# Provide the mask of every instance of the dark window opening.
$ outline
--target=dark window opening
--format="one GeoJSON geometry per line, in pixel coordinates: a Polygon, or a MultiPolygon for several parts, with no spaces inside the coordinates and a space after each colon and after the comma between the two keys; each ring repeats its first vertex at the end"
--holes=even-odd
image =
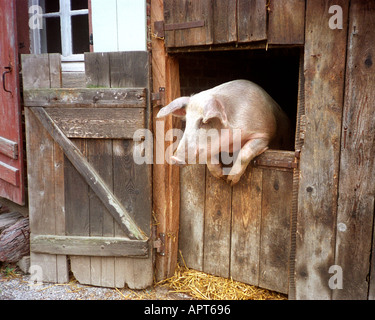
{"type": "Polygon", "coordinates": [[[280,48],[282,49],[256,50],[245,50],[187,53],[179,54],[179,65],[180,73],[181,95],[190,95],[208,89],[225,82],[238,79],[245,79],[256,83],[262,87],[280,106],[289,117],[292,131],[291,140],[289,145],[294,146],[294,140],[296,125],[299,71],[300,48],[280,48]]]}
{"type": "Polygon", "coordinates": [[[89,22],[88,15],[78,15],[76,16],[72,16],[72,34],[73,54],[79,54],[90,51],[89,44],[89,22]]]}
{"type": "Polygon", "coordinates": [[[49,18],[45,18],[46,26],[47,50],[48,53],[60,53],[62,52],[61,41],[61,37],[60,18],[58,17],[53,17],[49,18]]]}
{"type": "Polygon", "coordinates": [[[88,9],[88,0],[71,0],[71,10],[75,10],[88,9]]]}
{"type": "Polygon", "coordinates": [[[58,12],[60,11],[59,0],[46,0],[45,3],[45,9],[44,13],[53,13],[58,12]]]}

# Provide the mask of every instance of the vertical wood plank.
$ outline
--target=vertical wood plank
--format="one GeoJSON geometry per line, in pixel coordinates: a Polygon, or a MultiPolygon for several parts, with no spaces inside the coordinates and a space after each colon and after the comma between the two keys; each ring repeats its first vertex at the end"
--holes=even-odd
{"type": "Polygon", "coordinates": [[[111,88],[130,87],[148,87],[149,83],[149,53],[145,51],[132,51],[130,52],[113,52],[109,53],[110,65],[110,78],[111,88]]]}
{"type": "Polygon", "coordinates": [[[288,293],[288,268],[290,241],[290,218],[292,194],[291,192],[293,184],[293,173],[287,171],[269,170],[265,169],[263,172],[263,181],[262,212],[260,238],[260,257],[259,266],[260,270],[259,281],[259,286],[279,292],[284,293],[288,293]]]}
{"type": "MultiPolygon", "coordinates": [[[[374,110],[375,100],[374,88],[375,84],[375,51],[374,47],[375,31],[375,3],[355,0],[350,3],[349,26],[345,98],[341,146],[338,211],[337,218],[337,231],[335,264],[341,266],[344,275],[343,290],[333,290],[333,299],[367,299],[369,284],[371,249],[373,238],[375,183],[375,146],[374,142],[375,132],[375,114],[374,110]]],[[[371,280],[374,281],[374,263],[371,267],[371,280]]]]}
{"type": "MultiPolygon", "coordinates": [[[[31,232],[34,234],[48,234],[65,235],[64,179],[63,154],[61,149],[54,141],[28,108],[25,108],[26,134],[26,147],[28,160],[28,172],[30,223],[31,232]]],[[[61,60],[59,54],[45,54],[43,55],[22,55],[23,69],[23,84],[24,88],[53,87],[61,87],[61,60]]],[[[67,257],[63,255],[48,255],[31,253],[31,264],[40,266],[43,270],[42,281],[63,283],[69,281],[67,257]]]]}
{"type": "Polygon", "coordinates": [[[38,55],[31,54],[29,55],[22,55],[23,87],[26,88],[50,88],[49,67],[50,67],[49,62],[49,58],[48,54],[44,54],[38,55]]]}
{"type": "Polygon", "coordinates": [[[224,277],[229,277],[230,272],[229,268],[230,268],[231,216],[231,202],[232,188],[224,181],[216,178],[212,176],[208,169],[206,172],[206,192],[205,215],[204,238],[204,272],[224,277]]]}
{"type": "MultiPolygon", "coordinates": [[[[113,177],[114,173],[113,168],[113,140],[94,140],[88,139],[86,143],[88,147],[88,161],[92,164],[99,174],[105,181],[110,190],[113,191],[113,177]]],[[[110,75],[110,62],[108,53],[85,53],[85,65],[86,87],[110,87],[111,82],[110,75]]],[[[89,210],[90,220],[90,236],[115,236],[115,221],[103,204],[90,188],[89,210]]],[[[109,257],[93,257],[87,262],[91,272],[91,278],[90,283],[94,285],[110,287],[115,287],[115,258],[109,257]]]]}
{"type": "Polygon", "coordinates": [[[228,43],[233,42],[237,40],[237,31],[236,10],[237,5],[236,1],[230,0],[217,0],[212,2],[213,8],[213,25],[214,43],[218,44],[223,43],[228,43]]]}
{"type": "MultiPolygon", "coordinates": [[[[96,139],[88,139],[87,142],[88,160],[103,179],[106,184],[112,192],[113,180],[112,155],[112,140],[96,139]]],[[[114,219],[100,200],[90,188],[89,193],[90,236],[114,236],[114,219]]],[[[91,271],[91,284],[102,286],[111,287],[115,287],[114,278],[114,274],[115,270],[114,265],[114,258],[108,257],[91,257],[90,265],[91,271]]]]}
{"type": "Polygon", "coordinates": [[[306,126],[305,141],[301,154],[300,167],[301,175],[299,187],[297,225],[296,258],[296,299],[331,299],[331,292],[328,283],[330,276],[328,272],[330,266],[334,264],[338,182],[339,166],[339,154],[344,85],[345,57],[346,51],[347,29],[348,1],[323,1],[307,0],[305,40],[305,100],[306,126]],[[328,26],[328,21],[331,16],[328,12],[330,5],[340,5],[343,10],[343,29],[331,30],[328,26]]]}
{"type": "MultiPolygon", "coordinates": [[[[28,159],[33,160],[28,162],[27,173],[28,171],[29,199],[29,216],[31,233],[36,234],[55,234],[55,216],[54,212],[55,206],[54,181],[54,142],[48,133],[39,122],[28,108],[25,109],[27,144],[26,148],[28,159]]],[[[56,255],[40,254],[35,254],[31,251],[31,266],[37,266],[41,268],[42,272],[41,277],[37,280],[48,282],[57,282],[58,277],[56,270],[56,255]]]]}
{"type": "MultiPolygon", "coordinates": [[[[114,176],[114,193],[132,216],[143,231],[149,236],[151,232],[151,172],[148,164],[139,165],[134,162],[133,157],[134,142],[131,140],[113,140],[113,170],[116,174],[114,176]]],[[[115,258],[115,272],[116,270],[115,281],[117,287],[124,287],[126,283],[131,289],[139,289],[151,286],[153,279],[152,256],[150,247],[150,254],[147,259],[125,258],[115,258]]],[[[115,229],[115,236],[124,236],[123,232],[119,227],[115,229]]]]}
{"type": "Polygon", "coordinates": [[[169,24],[180,23],[205,20],[205,24],[204,27],[192,28],[180,30],[165,31],[165,43],[167,47],[182,47],[192,45],[205,45],[213,43],[213,17],[212,4],[210,0],[198,0],[194,1],[182,0],[164,0],[164,18],[165,24],[169,24]]]}
{"type": "MultiPolygon", "coordinates": [[[[164,256],[156,255],[155,272],[156,280],[164,279],[173,275],[177,262],[178,240],[179,212],[179,202],[180,198],[179,181],[179,168],[165,162],[162,164],[153,164],[153,210],[155,214],[157,226],[157,234],[162,233],[173,235],[166,238],[166,253],[164,256]]],[[[170,102],[174,99],[180,96],[180,87],[178,61],[167,54],[163,40],[152,37],[152,66],[153,88],[154,92],[158,92],[160,87],[165,87],[166,91],[166,103],[170,102]]],[[[163,0],[151,0],[151,7],[153,8],[151,14],[151,26],[153,31],[155,21],[163,20],[163,0]]],[[[172,117],[168,117],[164,122],[164,131],[160,135],[164,138],[167,131],[174,127],[172,117]]],[[[156,125],[157,123],[156,116],[161,107],[155,107],[152,112],[153,120],[154,137],[156,137],[156,125]]],[[[170,144],[160,145],[161,141],[154,140],[154,151],[157,148],[167,148],[170,144]]],[[[156,158],[154,152],[154,160],[156,158]]]]}
{"type": "Polygon", "coordinates": [[[268,31],[268,44],[304,44],[305,11],[305,0],[270,0],[269,8],[270,8],[269,14],[268,31]]]}
{"type": "Polygon", "coordinates": [[[181,192],[180,215],[179,242],[179,249],[181,250],[184,261],[188,267],[197,270],[203,271],[203,257],[204,235],[204,219],[205,197],[206,187],[205,183],[206,173],[206,165],[201,165],[197,164],[187,166],[180,170],[180,188],[181,192]]]}
{"type": "Polygon", "coordinates": [[[89,87],[110,87],[110,76],[109,69],[110,71],[109,61],[109,57],[108,53],[85,53],[85,64],[86,86],[89,87]]]}
{"type": "MultiPolygon", "coordinates": [[[[89,187],[79,173],[67,158],[65,157],[64,161],[65,181],[65,197],[66,219],[66,235],[86,236],[90,236],[90,212],[89,187]]],[[[91,280],[90,257],[72,256],[70,257],[71,265],[71,270],[78,281],[83,284],[90,284],[91,280]]],[[[87,156],[87,147],[85,139],[72,139],[72,140],[83,155],[87,156]]]]}
{"type": "Polygon", "coordinates": [[[267,39],[267,0],[238,0],[237,9],[238,36],[238,42],[244,42],[259,41],[267,39]]]}
{"type": "Polygon", "coordinates": [[[263,170],[249,166],[244,175],[241,179],[238,184],[233,187],[232,204],[232,224],[231,247],[231,277],[236,280],[255,285],[259,285],[259,262],[261,217],[262,211],[262,182],[263,170]]]}

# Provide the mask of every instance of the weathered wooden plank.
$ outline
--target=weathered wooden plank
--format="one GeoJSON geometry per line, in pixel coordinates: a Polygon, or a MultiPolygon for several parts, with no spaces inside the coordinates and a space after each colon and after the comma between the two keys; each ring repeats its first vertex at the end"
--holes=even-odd
{"type": "Polygon", "coordinates": [[[375,189],[375,114],[374,110],[375,100],[374,88],[375,84],[375,67],[374,63],[375,53],[374,43],[375,35],[375,3],[355,0],[350,2],[349,25],[349,33],[347,57],[346,82],[340,158],[339,190],[335,263],[342,268],[344,276],[342,290],[333,290],[332,299],[366,299],[369,291],[369,274],[372,282],[375,274],[373,270],[375,266],[370,264],[371,260],[371,248],[373,244],[374,205],[375,189]]]}
{"type": "MultiPolygon", "coordinates": [[[[113,192],[113,163],[112,159],[113,155],[112,148],[112,140],[92,139],[86,141],[87,147],[87,158],[89,162],[103,179],[108,188],[113,192]]],[[[90,236],[105,236],[110,237],[115,235],[114,228],[115,223],[114,219],[99,198],[90,188],[89,193],[89,209],[90,223],[89,227],[90,231],[90,236]]],[[[90,259],[90,265],[88,266],[91,270],[91,284],[101,286],[114,287],[115,269],[114,267],[115,259],[107,257],[103,258],[94,254],[90,259]]]]}
{"type": "Polygon", "coordinates": [[[116,257],[123,257],[127,256],[132,257],[148,257],[148,240],[132,240],[115,237],[93,236],[67,236],[45,235],[31,235],[30,242],[31,250],[37,253],[56,254],[82,256],[116,257]]]}
{"type": "Polygon", "coordinates": [[[272,150],[268,150],[263,153],[255,158],[253,161],[253,166],[261,168],[271,168],[276,170],[293,171],[293,168],[296,167],[297,163],[295,163],[295,152],[290,151],[272,150]]]}
{"type": "Polygon", "coordinates": [[[113,52],[109,53],[110,65],[110,70],[111,88],[124,88],[128,87],[133,88],[145,88],[149,86],[149,53],[146,51],[131,51],[129,52],[113,52]]]}
{"type": "Polygon", "coordinates": [[[225,181],[213,177],[207,169],[206,182],[205,222],[204,225],[204,272],[224,277],[229,277],[230,271],[230,245],[231,237],[230,233],[231,229],[231,187],[225,181]]]}
{"type": "Polygon", "coordinates": [[[194,1],[182,0],[174,1],[176,0],[164,0],[164,20],[166,25],[170,24],[183,23],[195,21],[204,21],[204,26],[202,27],[185,29],[181,30],[167,31],[165,33],[165,43],[167,47],[181,47],[195,45],[205,45],[213,43],[213,10],[211,1],[207,0],[194,1]]]}
{"type": "Polygon", "coordinates": [[[62,148],[67,157],[80,173],[88,184],[99,197],[116,220],[130,237],[142,240],[146,239],[144,232],[138,227],[129,215],[129,214],[122,206],[103,181],[101,177],[97,174],[94,168],[90,165],[82,154],[77,148],[62,132],[54,123],[43,108],[33,108],[32,111],[54,139],[62,148]]]}
{"type": "Polygon", "coordinates": [[[238,42],[246,42],[259,41],[267,39],[267,0],[238,0],[237,8],[238,38],[238,42]]]}
{"type": "Polygon", "coordinates": [[[10,140],[3,137],[0,137],[0,153],[5,155],[10,158],[15,159],[19,158],[18,157],[18,143],[10,140]]]}
{"type": "Polygon", "coordinates": [[[206,165],[201,165],[197,164],[187,166],[180,170],[180,188],[181,192],[180,207],[179,249],[180,249],[184,260],[187,266],[196,270],[203,271],[204,228],[204,219],[206,184],[205,185],[206,173],[206,165]]]}
{"type": "Polygon", "coordinates": [[[33,54],[25,55],[24,54],[21,56],[22,64],[23,86],[24,89],[33,88],[50,88],[50,79],[49,70],[50,66],[49,59],[49,54],[43,54],[37,55],[33,54]]]}
{"type": "Polygon", "coordinates": [[[296,280],[296,299],[330,299],[332,292],[328,286],[328,282],[331,275],[328,271],[331,265],[334,265],[338,182],[342,111],[343,103],[345,60],[346,49],[348,1],[323,1],[307,0],[304,67],[305,73],[305,97],[306,131],[304,145],[301,152],[300,167],[301,175],[299,185],[297,227],[295,276],[296,280]],[[332,30],[326,26],[331,16],[328,12],[330,5],[340,5],[343,10],[343,29],[332,30]]]}
{"type": "Polygon", "coordinates": [[[61,88],[62,84],[61,61],[61,56],[58,52],[54,54],[50,54],[48,55],[49,61],[50,84],[51,89],[52,88],[61,88]]]}
{"type": "MultiPolygon", "coordinates": [[[[146,234],[149,238],[151,234],[150,225],[152,208],[151,193],[151,170],[150,165],[145,164],[139,165],[134,162],[133,155],[135,144],[132,140],[113,140],[113,169],[116,173],[113,179],[114,193],[128,211],[135,221],[146,234]]],[[[127,258],[116,258],[115,265],[115,283],[117,287],[124,287],[126,285],[133,289],[138,289],[147,287],[151,285],[153,281],[153,270],[152,253],[147,259],[127,258]]],[[[115,236],[124,236],[123,232],[116,223],[115,228],[115,236]]]]}
{"type": "MultiPolygon", "coordinates": [[[[156,255],[155,270],[155,276],[157,280],[164,279],[173,275],[177,262],[179,214],[180,210],[179,205],[180,192],[179,187],[179,168],[165,162],[164,164],[153,164],[153,211],[155,214],[157,229],[157,233],[171,234],[173,237],[166,237],[165,256],[156,255]]],[[[168,103],[180,96],[180,86],[178,60],[166,54],[165,41],[152,37],[152,67],[153,91],[157,93],[160,87],[166,87],[166,93],[165,102],[168,103]]],[[[154,22],[163,20],[163,0],[151,0],[151,28],[154,28],[154,22]]],[[[176,128],[176,123],[170,117],[164,120],[164,130],[161,134],[163,140],[167,131],[172,128],[176,128]]],[[[155,133],[158,122],[155,117],[161,107],[157,107],[152,110],[154,130],[155,133]]],[[[154,146],[163,149],[169,147],[169,143],[160,146],[161,141],[154,138],[154,146]]]]}
{"type": "Polygon", "coordinates": [[[261,217],[262,211],[262,182],[263,170],[249,166],[238,184],[233,187],[232,202],[231,255],[231,263],[230,267],[231,273],[231,277],[236,280],[255,285],[259,285],[259,262],[261,217]]]}
{"type": "MultiPolygon", "coordinates": [[[[55,201],[55,220],[56,226],[55,235],[65,235],[66,231],[65,203],[64,164],[64,154],[62,150],[56,142],[54,144],[54,179],[55,201]]],[[[65,255],[56,255],[57,271],[57,283],[65,283],[69,281],[69,273],[68,260],[65,255]]]]}
{"type": "Polygon", "coordinates": [[[284,293],[288,293],[288,270],[290,239],[290,220],[292,193],[291,193],[293,182],[293,173],[273,170],[263,170],[263,181],[262,212],[260,238],[260,254],[259,266],[260,270],[259,279],[259,286],[265,288],[284,293]]]}
{"type": "MultiPolygon", "coordinates": [[[[28,160],[27,165],[29,191],[29,211],[30,231],[36,234],[55,234],[55,215],[54,211],[55,205],[54,171],[53,152],[54,144],[52,139],[44,128],[40,124],[29,108],[25,108],[26,129],[27,143],[26,147],[28,160]]],[[[31,266],[35,265],[42,269],[42,273],[38,275],[38,281],[57,282],[58,277],[56,265],[57,264],[56,255],[36,254],[31,251],[31,266]]]]}
{"type": "Polygon", "coordinates": [[[84,57],[85,61],[86,87],[110,87],[110,76],[109,53],[95,53],[91,52],[89,53],[85,53],[84,57]]]}
{"type": "Polygon", "coordinates": [[[269,5],[268,36],[268,44],[304,44],[305,11],[305,0],[270,0],[269,5]]]}
{"type": "Polygon", "coordinates": [[[15,186],[19,186],[20,180],[20,174],[19,169],[11,166],[1,161],[0,162],[0,179],[5,181],[15,186]]]}
{"type": "MultiPolygon", "coordinates": [[[[89,188],[86,182],[66,156],[64,156],[64,168],[65,202],[66,224],[66,235],[71,236],[90,236],[90,209],[89,205],[90,201],[89,194],[89,188]]],[[[90,284],[92,278],[90,266],[90,257],[76,256],[70,257],[71,270],[77,280],[83,284],[90,284]]],[[[76,147],[82,154],[82,155],[87,157],[87,142],[83,139],[74,139],[73,142],[76,147]]]]}
{"type": "Polygon", "coordinates": [[[26,89],[24,92],[24,100],[25,106],[34,107],[53,107],[76,108],[78,107],[97,108],[109,107],[114,108],[146,108],[146,88],[120,88],[116,89],[108,88],[50,88],[39,89],[26,89]]]}
{"type": "Polygon", "coordinates": [[[45,110],[51,118],[67,137],[72,138],[117,138],[132,139],[135,131],[144,128],[145,116],[145,112],[143,108],[127,108],[121,109],[117,108],[113,109],[109,108],[96,108],[89,111],[84,108],[46,108],[45,110]]]}
{"type": "Polygon", "coordinates": [[[216,44],[233,42],[237,40],[237,27],[236,12],[237,6],[236,1],[230,0],[217,0],[212,2],[213,8],[213,25],[214,43],[216,44]]]}

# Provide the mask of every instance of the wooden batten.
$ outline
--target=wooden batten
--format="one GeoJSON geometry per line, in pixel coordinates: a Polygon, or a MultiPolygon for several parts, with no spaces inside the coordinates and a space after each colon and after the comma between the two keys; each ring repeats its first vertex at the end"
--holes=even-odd
{"type": "Polygon", "coordinates": [[[25,106],[30,107],[36,106],[41,107],[53,107],[76,108],[96,108],[100,107],[115,108],[146,108],[146,88],[119,88],[115,89],[111,88],[54,88],[28,89],[26,88],[24,92],[24,100],[25,106]]]}
{"type": "Polygon", "coordinates": [[[89,237],[79,236],[66,236],[44,235],[31,235],[30,240],[30,249],[35,253],[71,255],[78,256],[120,257],[141,257],[148,258],[149,251],[148,248],[148,241],[143,240],[139,241],[113,237],[97,237],[93,236],[89,237]]]}

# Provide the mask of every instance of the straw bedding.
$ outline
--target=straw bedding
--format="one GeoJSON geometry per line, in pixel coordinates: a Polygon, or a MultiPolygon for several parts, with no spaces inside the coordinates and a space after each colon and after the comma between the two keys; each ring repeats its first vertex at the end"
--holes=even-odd
{"type": "Polygon", "coordinates": [[[285,295],[275,292],[242,283],[234,280],[211,275],[179,265],[172,277],[157,283],[160,285],[167,286],[172,292],[188,294],[195,299],[210,300],[284,300],[288,298],[285,295]]]}

